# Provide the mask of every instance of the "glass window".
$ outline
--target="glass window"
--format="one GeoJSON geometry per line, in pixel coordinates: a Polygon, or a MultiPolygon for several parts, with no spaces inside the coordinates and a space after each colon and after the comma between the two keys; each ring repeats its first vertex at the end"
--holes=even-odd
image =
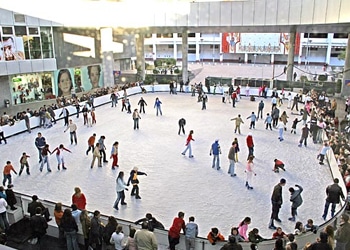
{"type": "Polygon", "coordinates": [[[15,35],[18,36],[23,36],[27,35],[27,33],[26,26],[15,26],[15,35]]]}
{"type": "Polygon", "coordinates": [[[30,41],[29,39],[30,58],[33,59],[41,59],[41,46],[40,37],[31,37],[30,41]]]}
{"type": "Polygon", "coordinates": [[[53,42],[51,30],[51,27],[41,27],[40,30],[40,34],[41,38],[42,48],[43,58],[52,58],[54,57],[53,48],[53,42]]]}
{"type": "Polygon", "coordinates": [[[23,39],[24,49],[25,57],[28,61],[30,58],[29,45],[29,41],[30,37],[28,36],[24,36],[22,37],[23,39]]]}
{"type": "Polygon", "coordinates": [[[346,33],[334,33],[334,38],[339,38],[344,39],[348,38],[348,34],[346,33]]]}
{"type": "Polygon", "coordinates": [[[17,13],[14,14],[14,19],[16,23],[25,23],[25,15],[17,13]]]}
{"type": "Polygon", "coordinates": [[[178,33],[177,35],[178,37],[182,37],[182,33],[178,33]]]}
{"type": "Polygon", "coordinates": [[[39,35],[39,31],[37,27],[28,27],[28,34],[31,35],[39,35]]]}
{"type": "Polygon", "coordinates": [[[195,37],[196,33],[188,33],[188,37],[195,37]]]}
{"type": "Polygon", "coordinates": [[[5,35],[13,35],[13,27],[2,27],[2,34],[5,35]]]}

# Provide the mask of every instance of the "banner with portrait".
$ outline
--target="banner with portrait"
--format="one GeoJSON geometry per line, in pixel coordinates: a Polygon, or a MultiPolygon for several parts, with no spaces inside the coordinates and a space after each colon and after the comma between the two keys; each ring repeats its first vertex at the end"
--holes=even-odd
{"type": "Polygon", "coordinates": [[[63,96],[67,96],[71,95],[73,87],[74,88],[75,88],[74,79],[74,69],[72,68],[64,68],[66,69],[62,69],[55,71],[54,72],[54,84],[55,92],[56,96],[60,97],[63,96]]]}
{"type": "Polygon", "coordinates": [[[0,61],[8,61],[25,60],[24,45],[23,40],[21,37],[9,36],[3,36],[1,37],[0,38],[0,61]]]}
{"type": "Polygon", "coordinates": [[[80,68],[81,72],[81,84],[84,91],[88,91],[94,89],[100,88],[104,86],[102,66],[101,64],[93,64],[95,65],[91,65],[85,66],[80,68]]]}

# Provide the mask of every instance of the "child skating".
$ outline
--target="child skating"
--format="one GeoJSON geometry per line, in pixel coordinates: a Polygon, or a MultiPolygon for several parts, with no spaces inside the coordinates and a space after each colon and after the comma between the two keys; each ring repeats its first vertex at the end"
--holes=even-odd
{"type": "Polygon", "coordinates": [[[63,152],[66,151],[71,153],[71,151],[70,150],[65,148],[63,144],[60,144],[59,147],[57,147],[53,150],[51,154],[54,154],[52,153],[56,152],[56,156],[58,164],[58,170],[60,170],[60,166],[62,162],[62,169],[64,170],[68,169],[65,167],[64,156],[63,152]]]}
{"type": "Polygon", "coordinates": [[[22,154],[22,157],[20,159],[20,170],[18,175],[21,176],[22,172],[24,168],[25,167],[26,167],[26,171],[27,175],[30,175],[28,160],[28,158],[31,156],[27,155],[24,151],[22,154]]]}
{"type": "Polygon", "coordinates": [[[187,138],[185,146],[187,147],[185,149],[182,153],[182,155],[185,155],[187,151],[188,149],[189,151],[189,157],[191,158],[195,157],[192,154],[191,141],[196,141],[192,138],[194,137],[192,136],[194,132],[192,129],[189,133],[189,134],[187,138]]]}

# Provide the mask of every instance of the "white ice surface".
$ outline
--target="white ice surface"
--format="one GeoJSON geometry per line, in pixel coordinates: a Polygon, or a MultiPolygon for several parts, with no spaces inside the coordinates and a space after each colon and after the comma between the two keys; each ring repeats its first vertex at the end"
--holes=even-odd
{"type": "MultiPolygon", "coordinates": [[[[272,231],[267,228],[271,211],[270,197],[273,187],[283,177],[288,181],[283,190],[284,201],[280,214],[282,228],[286,232],[293,232],[294,224],[286,219],[290,216],[289,187],[300,183],[304,188],[303,196],[304,204],[298,209],[298,219],[304,223],[311,217],[317,225],[322,223],[322,216],[326,186],[332,182],[328,165],[320,166],[315,158],[320,145],[314,145],[310,139],[308,148],[297,147],[302,123],[298,123],[298,135],[290,134],[291,122],[296,117],[288,112],[289,117],[288,130],[285,134],[285,141],[279,143],[277,130],[266,131],[262,120],[257,121],[256,130],[249,130],[249,121],[245,118],[253,111],[257,112],[258,101],[250,102],[246,97],[233,108],[230,104],[221,102],[221,95],[209,96],[207,110],[201,111],[201,103],[197,103],[197,97],[192,97],[188,94],[169,95],[168,93],[150,93],[142,95],[147,103],[146,114],[141,114],[140,131],[133,130],[133,121],[130,114],[122,113],[120,103],[117,108],[111,108],[109,104],[96,108],[97,125],[90,128],[84,127],[82,114],[78,120],[75,116],[71,116],[78,126],[78,145],[70,145],[69,133],[63,133],[64,128],[62,119],[51,129],[34,129],[31,134],[25,133],[8,139],[8,145],[1,145],[0,158],[3,166],[8,159],[12,161],[16,170],[19,171],[19,159],[23,151],[32,156],[29,160],[32,175],[13,176],[14,190],[30,195],[37,194],[39,198],[70,205],[74,187],[79,185],[87,198],[87,209],[92,211],[98,209],[104,214],[133,221],[143,217],[149,211],[168,228],[179,211],[185,212],[185,220],[194,215],[200,230],[200,236],[206,236],[211,227],[217,227],[225,236],[229,234],[231,226],[236,226],[247,215],[253,219],[249,228],[258,227],[265,238],[271,237],[272,231]],[[125,181],[129,176],[130,170],[136,166],[149,176],[139,176],[141,200],[136,200],[126,191],[127,206],[120,206],[119,212],[112,208],[116,196],[114,183],[119,171],[111,169],[111,160],[101,168],[90,169],[92,155],[86,156],[87,140],[92,133],[96,133],[98,138],[102,135],[106,136],[107,155],[109,159],[111,147],[114,141],[119,141],[119,169],[125,172],[125,181]],[[40,130],[52,149],[62,143],[71,150],[72,154],[65,153],[67,171],[58,171],[56,158],[53,154],[49,159],[53,172],[39,171],[38,156],[34,141],[40,130]],[[247,154],[245,139],[248,132],[252,132],[255,144],[255,169],[257,176],[252,178],[254,190],[246,190],[244,172],[247,154]],[[181,155],[187,135],[178,135],[178,121],[182,116],[186,119],[186,134],[193,128],[195,140],[192,144],[194,158],[190,159],[181,155]],[[228,164],[227,154],[234,136],[238,138],[240,146],[239,162],[236,166],[237,177],[233,178],[227,174],[228,164]],[[212,159],[209,155],[210,146],[218,137],[222,150],[220,172],[211,168],[212,159]],[[245,123],[242,127],[242,135],[233,134],[234,122],[229,120],[240,113],[245,123]],[[274,173],[272,169],[275,157],[286,163],[286,172],[274,173]],[[153,104],[157,95],[162,102],[163,116],[156,116],[153,104]]],[[[130,97],[133,110],[141,96],[136,95],[130,97]]],[[[270,99],[266,99],[264,115],[270,110],[270,99]]],[[[285,103],[281,111],[287,107],[285,103]]]]}

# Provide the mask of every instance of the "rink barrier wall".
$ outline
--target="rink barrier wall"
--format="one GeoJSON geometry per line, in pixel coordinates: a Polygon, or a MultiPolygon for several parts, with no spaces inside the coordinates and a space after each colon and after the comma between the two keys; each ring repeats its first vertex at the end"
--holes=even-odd
{"type": "MultiPolygon", "coordinates": [[[[322,230],[328,225],[336,226],[339,216],[345,211],[347,203],[342,201],[339,205],[341,208],[332,219],[320,225],[317,234],[310,232],[295,237],[298,244],[298,248],[301,249],[308,243],[315,242],[321,230],[322,230]]],[[[28,204],[32,201],[31,196],[15,192],[17,200],[16,207],[21,208],[14,211],[8,209],[7,213],[11,225],[25,217],[29,217],[29,213],[27,211],[28,204]]],[[[43,200],[42,202],[44,206],[48,208],[53,219],[48,223],[49,227],[47,231],[48,235],[55,237],[58,237],[58,228],[54,218],[53,218],[55,203],[51,201],[43,200]]],[[[195,249],[208,250],[217,250],[221,248],[225,242],[218,242],[216,245],[212,246],[206,238],[198,237],[195,242],[195,249]]],[[[342,179],[337,163],[332,150],[328,150],[326,158],[329,164],[329,168],[333,178],[337,178],[342,179]]],[[[155,233],[158,243],[158,250],[166,250],[168,247],[168,231],[155,229],[154,233],[155,233]]],[[[11,131],[13,135],[27,131],[23,120],[13,126],[3,126],[3,129],[7,138],[11,131]],[[8,127],[13,130],[6,130],[8,127]]],[[[169,85],[148,85],[143,86],[147,92],[169,92],[169,85]]],[[[129,225],[135,228],[141,228],[132,222],[117,218],[118,223],[122,225],[125,236],[129,235],[129,225]]],[[[270,250],[274,248],[275,240],[270,239],[259,243],[259,250],[270,250]]],[[[110,103],[110,95],[105,95],[94,99],[94,105],[95,107],[110,103]]],[[[128,96],[141,94],[141,87],[135,87],[127,89],[128,96]]],[[[176,249],[185,249],[185,237],[181,234],[180,242],[176,249]]],[[[39,117],[32,117],[31,120],[32,128],[38,127],[39,123],[39,117]]],[[[76,115],[76,110],[74,106],[67,106],[71,115],[76,115]]],[[[80,229],[77,236],[80,243],[84,242],[82,232],[80,229]]],[[[108,215],[101,215],[101,220],[106,226],[108,219],[108,215]]],[[[250,95],[258,96],[258,89],[254,89],[250,88],[250,95]]],[[[250,243],[241,243],[244,250],[250,250],[250,243]]],[[[346,195],[345,182],[341,182],[340,185],[346,195]]],[[[189,85],[184,87],[185,93],[190,93],[189,85]]],[[[123,91],[118,91],[119,99],[121,99],[123,95],[123,91]]],[[[55,110],[56,116],[60,114],[62,109],[55,110]]],[[[69,208],[69,206],[64,205],[62,209],[69,208]]],[[[327,140],[325,133],[323,135],[323,139],[327,140]]],[[[223,94],[218,92],[216,94],[218,95],[223,94]]],[[[81,105],[86,104],[83,101],[81,105]]],[[[225,87],[222,91],[226,91],[225,87]]],[[[293,97],[296,93],[292,93],[293,97]]]]}
{"type": "MultiPolygon", "coordinates": [[[[20,120],[12,126],[6,125],[2,127],[4,134],[6,138],[22,133],[27,132],[24,120],[20,120]]],[[[142,87],[148,92],[169,92],[169,85],[143,85],[142,87]]],[[[111,103],[110,94],[94,98],[94,107],[96,107],[110,103],[111,103]]],[[[146,95],[142,93],[141,88],[137,86],[138,87],[127,88],[127,95],[129,96],[141,94],[146,95]]],[[[39,128],[40,122],[40,117],[30,117],[30,125],[31,129],[39,128]]],[[[76,110],[75,106],[72,105],[64,107],[68,109],[70,116],[76,115],[76,110]]],[[[64,119],[58,116],[61,114],[63,107],[58,109],[54,110],[56,121],[64,119]]],[[[223,95],[223,91],[228,91],[228,87],[217,87],[216,95],[223,95]]],[[[250,95],[258,96],[258,88],[250,88],[250,95]]],[[[184,88],[185,93],[191,93],[191,89],[190,85],[185,85],[184,88]]],[[[119,100],[123,98],[124,91],[117,91],[119,100]]],[[[245,94],[244,86],[241,91],[241,95],[244,96],[245,94]]],[[[210,87],[211,90],[210,95],[215,91],[213,86],[210,87]]],[[[272,90],[268,90],[268,96],[271,96],[272,90]]],[[[86,104],[86,101],[84,101],[79,104],[82,106],[86,104]]],[[[208,92],[207,88],[203,86],[203,88],[206,93],[208,92]]],[[[180,87],[177,85],[177,92],[179,91],[180,87]]],[[[296,94],[291,92],[293,97],[296,94]]]]}

